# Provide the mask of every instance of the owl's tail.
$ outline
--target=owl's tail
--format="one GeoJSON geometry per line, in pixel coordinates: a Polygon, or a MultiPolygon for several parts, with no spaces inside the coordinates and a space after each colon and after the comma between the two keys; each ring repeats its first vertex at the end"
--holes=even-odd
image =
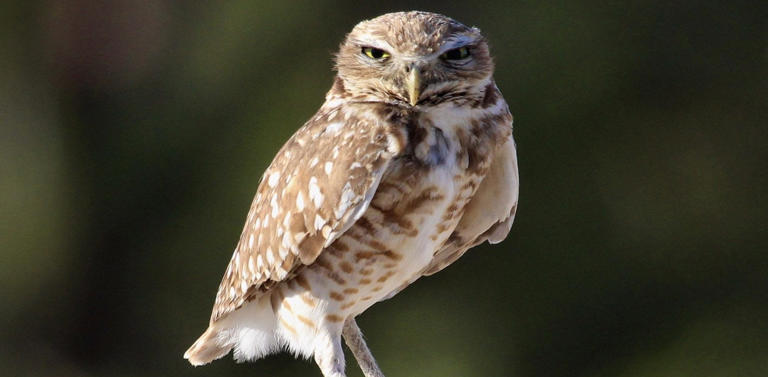
{"type": "Polygon", "coordinates": [[[220,344],[219,334],[221,333],[215,324],[210,326],[184,354],[184,358],[188,360],[193,366],[198,366],[206,364],[225,355],[232,349],[233,345],[231,344],[220,344]]]}
{"type": "Polygon", "coordinates": [[[265,295],[246,304],[233,312],[213,323],[186,352],[184,356],[192,365],[197,366],[206,364],[225,355],[234,348],[234,358],[238,361],[249,361],[258,359],[279,349],[279,342],[275,334],[277,321],[269,300],[269,295],[265,295]]]}

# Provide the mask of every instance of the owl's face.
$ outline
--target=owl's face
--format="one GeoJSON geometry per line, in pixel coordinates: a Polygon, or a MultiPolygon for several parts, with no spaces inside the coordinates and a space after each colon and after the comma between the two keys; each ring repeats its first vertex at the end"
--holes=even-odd
{"type": "Polygon", "coordinates": [[[493,63],[489,53],[488,45],[478,29],[468,27],[442,15],[423,12],[401,12],[387,14],[358,24],[349,34],[341,46],[336,58],[338,75],[342,79],[345,91],[355,99],[367,101],[378,101],[410,106],[427,106],[479,93],[487,86],[493,71],[493,63]]]}

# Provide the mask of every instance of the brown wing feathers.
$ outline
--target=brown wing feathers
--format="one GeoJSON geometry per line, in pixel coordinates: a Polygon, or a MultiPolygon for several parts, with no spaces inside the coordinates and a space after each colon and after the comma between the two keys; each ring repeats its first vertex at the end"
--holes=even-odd
{"type": "Polygon", "coordinates": [[[211,319],[211,323],[239,307],[254,296],[268,289],[275,283],[289,278],[298,267],[312,263],[323,249],[342,233],[360,216],[375,190],[381,176],[393,154],[385,125],[378,126],[361,116],[349,117],[343,109],[323,109],[285,144],[264,174],[249,212],[239,241],[219,288],[211,319]]]}

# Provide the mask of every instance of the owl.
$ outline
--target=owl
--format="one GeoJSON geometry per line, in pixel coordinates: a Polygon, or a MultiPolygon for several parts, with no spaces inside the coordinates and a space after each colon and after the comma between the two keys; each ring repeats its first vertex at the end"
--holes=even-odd
{"type": "Polygon", "coordinates": [[[481,242],[498,243],[507,236],[516,212],[518,193],[518,172],[511,113],[493,79],[494,66],[486,40],[477,28],[469,27],[443,15],[417,11],[386,14],[357,24],[342,43],[335,59],[337,75],[319,111],[285,143],[263,175],[237,245],[219,287],[208,328],[183,356],[193,365],[203,365],[232,351],[237,361],[250,361],[283,350],[314,359],[325,377],[345,376],[342,336],[366,376],[383,376],[363,339],[354,318],[376,303],[391,297],[421,277],[439,272],[481,242]]]}

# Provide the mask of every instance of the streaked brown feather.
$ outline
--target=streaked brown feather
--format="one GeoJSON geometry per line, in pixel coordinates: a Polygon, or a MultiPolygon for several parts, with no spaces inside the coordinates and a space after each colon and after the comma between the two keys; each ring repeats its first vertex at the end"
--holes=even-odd
{"type": "Polygon", "coordinates": [[[292,137],[280,150],[262,178],[237,246],[219,288],[211,318],[212,323],[241,306],[254,296],[270,289],[276,283],[290,278],[300,266],[310,264],[316,259],[320,252],[349,227],[365,210],[359,206],[367,206],[389,161],[399,152],[399,143],[393,142],[403,138],[384,122],[376,122],[360,114],[348,117],[343,116],[354,112],[355,104],[347,104],[334,108],[323,108],[292,137]],[[329,169],[325,163],[333,164],[329,169]]]}

